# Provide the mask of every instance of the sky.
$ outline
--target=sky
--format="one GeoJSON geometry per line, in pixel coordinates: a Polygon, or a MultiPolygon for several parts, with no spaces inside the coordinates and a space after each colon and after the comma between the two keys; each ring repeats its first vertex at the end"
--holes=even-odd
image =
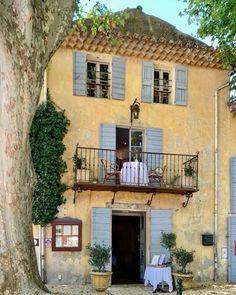
{"type": "MultiPolygon", "coordinates": [[[[196,24],[188,24],[188,16],[179,16],[179,13],[183,11],[186,6],[186,3],[183,3],[183,0],[99,0],[100,3],[106,4],[106,6],[114,12],[122,10],[126,8],[135,8],[140,5],[145,13],[151,15],[155,16],[164,20],[172,24],[179,30],[194,37],[196,37],[211,46],[210,38],[204,39],[200,39],[197,35],[197,28],[196,24]]],[[[97,2],[96,0],[90,0],[88,6],[89,8],[97,2]]],[[[81,3],[88,3],[88,0],[81,0],[81,3]]]]}

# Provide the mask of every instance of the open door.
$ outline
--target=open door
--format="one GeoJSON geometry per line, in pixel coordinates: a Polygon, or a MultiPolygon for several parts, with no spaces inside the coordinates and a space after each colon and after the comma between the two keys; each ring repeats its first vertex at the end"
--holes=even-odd
{"type": "Polygon", "coordinates": [[[126,284],[139,283],[143,281],[144,270],[145,264],[145,214],[137,212],[113,212],[112,219],[112,266],[113,276],[112,280],[113,284],[126,284]]]}
{"type": "Polygon", "coordinates": [[[143,282],[144,280],[145,264],[146,266],[145,255],[146,257],[145,252],[146,254],[145,248],[146,234],[145,236],[146,230],[145,231],[146,227],[145,213],[141,213],[140,216],[140,282],[143,282]]]}

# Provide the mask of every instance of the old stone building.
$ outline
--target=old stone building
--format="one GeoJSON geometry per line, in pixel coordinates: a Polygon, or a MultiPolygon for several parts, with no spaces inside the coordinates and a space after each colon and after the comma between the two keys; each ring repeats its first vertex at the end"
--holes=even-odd
{"type": "MultiPolygon", "coordinates": [[[[208,281],[218,277],[222,281],[236,282],[235,242],[236,238],[236,193],[234,181],[236,170],[236,123],[227,106],[229,96],[228,75],[214,49],[199,41],[178,31],[171,25],[155,17],[146,15],[139,8],[130,10],[130,18],[123,29],[115,34],[116,42],[99,34],[95,36],[77,31],[67,36],[49,64],[46,81],[52,98],[60,108],[64,109],[70,121],[69,131],[65,138],[66,149],[65,156],[68,166],[65,180],[71,188],[66,193],[67,203],[60,208],[57,224],[47,226],[42,247],[36,247],[40,263],[40,271],[45,273],[48,283],[78,283],[88,281],[89,273],[88,257],[85,247],[90,242],[101,242],[112,245],[112,254],[118,264],[113,267],[113,282],[142,282],[145,266],[154,254],[167,253],[160,243],[161,231],[173,231],[177,236],[177,245],[190,250],[195,250],[195,259],[191,266],[195,281],[208,281]],[[76,170],[72,158],[76,153],[76,170]]],[[[40,234],[35,227],[35,238],[40,234]]]]}

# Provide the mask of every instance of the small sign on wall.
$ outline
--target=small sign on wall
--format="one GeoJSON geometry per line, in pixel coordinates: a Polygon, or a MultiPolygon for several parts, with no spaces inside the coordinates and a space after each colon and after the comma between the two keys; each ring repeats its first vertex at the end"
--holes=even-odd
{"type": "Polygon", "coordinates": [[[228,254],[227,247],[222,247],[221,250],[221,258],[223,259],[227,259],[228,255],[226,254],[228,254]]]}
{"type": "Polygon", "coordinates": [[[39,239],[38,238],[34,238],[34,246],[39,246],[39,239]]]}
{"type": "Polygon", "coordinates": [[[45,246],[49,248],[51,247],[51,242],[53,241],[49,238],[45,239],[45,246]]]}

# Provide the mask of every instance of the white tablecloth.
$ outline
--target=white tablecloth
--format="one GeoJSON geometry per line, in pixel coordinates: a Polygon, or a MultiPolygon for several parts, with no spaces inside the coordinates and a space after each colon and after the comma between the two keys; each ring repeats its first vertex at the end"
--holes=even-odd
{"type": "Polygon", "coordinates": [[[147,185],[148,183],[148,176],[147,167],[145,163],[136,161],[138,162],[127,162],[123,163],[123,166],[121,170],[121,183],[126,184],[135,185],[139,184],[140,185],[147,185]]]}
{"type": "Polygon", "coordinates": [[[149,282],[153,287],[153,291],[158,287],[156,286],[162,282],[162,281],[166,282],[169,286],[169,292],[172,292],[173,290],[172,280],[171,267],[155,267],[147,266],[145,272],[144,276],[145,284],[146,286],[149,282]]]}

